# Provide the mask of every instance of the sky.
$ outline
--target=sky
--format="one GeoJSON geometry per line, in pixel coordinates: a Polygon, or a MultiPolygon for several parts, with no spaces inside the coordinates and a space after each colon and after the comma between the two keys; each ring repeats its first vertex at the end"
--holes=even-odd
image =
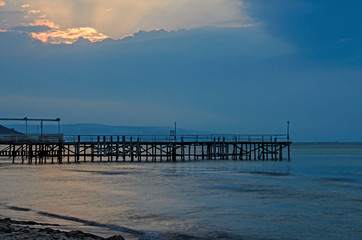
{"type": "Polygon", "coordinates": [[[286,122],[290,121],[292,141],[362,141],[362,68],[362,17],[359,12],[362,6],[358,1],[286,0],[73,0],[0,0],[0,116],[5,117],[30,117],[61,118],[63,123],[98,123],[116,125],[171,126],[176,120],[179,127],[222,133],[285,133],[286,122]]]}

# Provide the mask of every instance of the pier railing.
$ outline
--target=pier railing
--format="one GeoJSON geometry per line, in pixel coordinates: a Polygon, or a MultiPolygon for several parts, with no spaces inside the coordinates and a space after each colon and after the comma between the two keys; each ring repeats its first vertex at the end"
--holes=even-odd
{"type": "Polygon", "coordinates": [[[218,134],[196,135],[175,135],[177,136],[169,135],[78,135],[48,134],[44,135],[36,134],[21,134],[17,135],[0,135],[0,143],[23,143],[21,142],[27,143],[32,142],[37,143],[41,142],[46,143],[53,143],[60,142],[67,143],[74,142],[93,143],[103,141],[110,142],[123,141],[130,142],[128,141],[151,142],[211,142],[215,141],[236,142],[287,142],[288,138],[287,134],[218,134]]]}
{"type": "Polygon", "coordinates": [[[208,134],[206,135],[175,135],[177,136],[169,135],[121,135],[117,136],[113,135],[105,135],[101,136],[97,135],[64,135],[63,139],[65,143],[66,142],[85,142],[89,143],[102,142],[111,142],[124,141],[128,142],[130,141],[137,142],[135,141],[144,142],[208,142],[218,141],[233,142],[287,142],[288,138],[287,134],[208,134]]]}
{"type": "Polygon", "coordinates": [[[196,135],[175,135],[177,136],[169,135],[74,135],[52,134],[41,135],[39,134],[19,134],[17,135],[0,135],[0,143],[32,143],[30,142],[39,143],[55,143],[60,142],[65,143],[80,142],[85,143],[108,142],[126,141],[127,142],[133,141],[134,142],[196,142],[211,142],[215,141],[222,142],[288,142],[288,134],[218,134],[196,135]]]}
{"type": "Polygon", "coordinates": [[[32,143],[30,142],[39,143],[46,143],[63,142],[63,134],[15,134],[13,135],[0,135],[0,143],[32,143]]]}

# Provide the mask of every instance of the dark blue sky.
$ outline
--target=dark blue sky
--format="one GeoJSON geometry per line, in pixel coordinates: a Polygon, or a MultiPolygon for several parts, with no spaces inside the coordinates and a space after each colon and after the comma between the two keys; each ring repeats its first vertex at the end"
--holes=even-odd
{"type": "Polygon", "coordinates": [[[354,1],[305,1],[249,0],[244,10],[248,15],[253,26],[238,28],[205,27],[169,32],[162,31],[140,32],[133,37],[115,41],[107,40],[97,43],[92,43],[82,40],[72,45],[49,45],[30,38],[26,32],[0,32],[0,77],[2,86],[0,99],[1,115],[5,117],[61,117],[65,123],[85,122],[118,125],[147,125],[170,126],[177,120],[179,127],[211,131],[233,133],[272,133],[285,131],[286,121],[291,120],[293,140],[300,141],[362,141],[362,113],[361,28],[359,11],[361,3],[354,1]]]}
{"type": "Polygon", "coordinates": [[[362,4],[358,1],[349,0],[345,1],[299,0],[292,0],[288,1],[278,0],[255,0],[249,1],[250,7],[250,15],[262,22],[265,31],[273,36],[284,39],[295,44],[295,45],[303,50],[305,55],[313,60],[322,61],[337,66],[343,63],[342,69],[347,65],[350,67],[354,66],[359,69],[361,58],[361,49],[360,44],[362,37],[362,26],[360,23],[362,19],[360,12],[362,4]]]}

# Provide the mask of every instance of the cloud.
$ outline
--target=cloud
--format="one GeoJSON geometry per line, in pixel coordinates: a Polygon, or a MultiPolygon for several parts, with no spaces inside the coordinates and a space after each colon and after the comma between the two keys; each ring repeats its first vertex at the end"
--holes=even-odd
{"type": "Polygon", "coordinates": [[[85,27],[81,27],[79,28],[69,28],[65,30],[49,30],[51,31],[37,33],[33,32],[31,35],[32,37],[41,41],[45,43],[56,44],[71,44],[75,42],[80,38],[83,38],[89,40],[90,42],[94,42],[101,41],[109,37],[101,33],[99,33],[93,28],[85,27]]]}
{"type": "Polygon", "coordinates": [[[31,14],[37,14],[41,12],[38,10],[30,10],[26,13],[31,14]]]}
{"type": "Polygon", "coordinates": [[[26,8],[30,7],[30,4],[25,4],[21,5],[22,8],[26,8]]]}
{"type": "MultiPolygon", "coordinates": [[[[9,10],[11,11],[2,11],[1,10],[0,15],[11,15],[20,14],[24,14],[24,12],[20,11],[15,11],[9,10]]],[[[4,20],[6,20],[5,18],[4,20]]]]}
{"type": "Polygon", "coordinates": [[[5,2],[1,0],[0,1],[0,7],[3,6],[5,6],[5,2]]]}
{"type": "Polygon", "coordinates": [[[362,5],[362,1],[349,1],[343,4],[339,1],[294,0],[282,1],[273,1],[272,5],[269,0],[243,0],[249,3],[250,7],[248,11],[251,16],[262,23],[266,32],[271,35],[276,36],[294,44],[300,49],[305,51],[308,58],[312,60],[316,58],[319,63],[322,59],[325,63],[333,64],[332,68],[341,66],[346,63],[355,65],[356,69],[359,69],[362,61],[362,50],[361,46],[362,38],[362,32],[361,28],[362,16],[360,12],[362,5]],[[342,39],[349,39],[348,42],[339,41],[342,39]],[[311,58],[310,54],[314,55],[311,58]]]}
{"type": "MultiPolygon", "coordinates": [[[[109,37],[104,34],[100,33],[95,29],[90,27],[64,28],[58,24],[46,18],[47,16],[38,10],[31,10],[26,12],[29,14],[40,14],[35,19],[29,15],[25,15],[24,17],[28,23],[20,23],[20,25],[3,27],[2,32],[11,31],[17,31],[26,33],[30,33],[30,36],[45,43],[56,44],[71,44],[75,42],[80,38],[88,39],[91,42],[101,41],[109,37]]],[[[24,14],[21,10],[19,13],[24,14]]],[[[0,12],[4,14],[8,12],[0,12]]]]}
{"type": "Polygon", "coordinates": [[[47,19],[36,19],[34,23],[29,23],[28,26],[46,26],[53,29],[59,29],[60,27],[60,25],[56,24],[53,22],[47,19]]]}
{"type": "Polygon", "coordinates": [[[34,23],[27,24],[34,27],[39,26],[37,27],[44,26],[49,28],[45,31],[32,32],[30,36],[45,43],[56,44],[71,44],[75,42],[80,38],[88,39],[90,42],[94,42],[101,41],[110,37],[98,32],[95,28],[88,27],[70,28],[64,29],[60,29],[60,25],[56,24],[48,19],[36,19],[34,23]]]}
{"type": "Polygon", "coordinates": [[[45,32],[51,30],[51,28],[47,26],[41,25],[43,26],[18,26],[8,29],[10,30],[24,32],[31,32],[29,33],[34,32],[36,33],[41,32],[45,32]]]}

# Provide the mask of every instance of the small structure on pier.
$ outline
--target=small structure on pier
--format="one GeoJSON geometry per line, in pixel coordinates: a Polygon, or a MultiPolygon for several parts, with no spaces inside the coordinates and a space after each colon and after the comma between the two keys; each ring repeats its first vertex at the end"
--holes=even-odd
{"type": "Polygon", "coordinates": [[[23,117],[25,118],[0,118],[0,121],[23,121],[25,124],[25,133],[21,133],[4,135],[0,135],[0,143],[6,142],[25,143],[29,142],[30,143],[37,142],[41,143],[46,142],[56,142],[63,141],[63,136],[60,132],[60,118],[52,119],[38,119],[23,117]],[[44,133],[44,122],[57,122],[58,124],[58,130],[57,134],[54,134],[44,133]],[[29,133],[28,130],[28,122],[39,122],[40,124],[40,133],[29,133]]]}

